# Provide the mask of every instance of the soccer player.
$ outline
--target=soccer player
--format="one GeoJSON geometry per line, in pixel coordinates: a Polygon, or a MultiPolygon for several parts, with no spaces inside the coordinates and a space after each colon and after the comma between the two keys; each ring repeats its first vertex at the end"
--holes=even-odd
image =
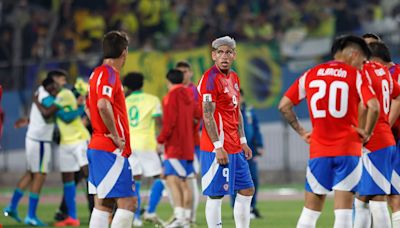
{"type": "Polygon", "coordinates": [[[305,204],[297,224],[298,228],[308,228],[315,227],[323,206],[326,194],[333,190],[335,194],[334,199],[335,220],[334,228],[352,228],[352,205],[356,188],[361,176],[362,168],[360,157],[363,142],[367,142],[371,136],[379,115],[379,103],[367,80],[357,70],[362,68],[363,62],[370,56],[370,50],[363,39],[355,36],[341,36],[334,41],[331,52],[334,60],[316,66],[305,72],[287,91],[280,102],[279,109],[286,120],[305,142],[310,144],[310,158],[307,168],[305,190],[305,204]],[[308,104],[312,126],[312,131],[306,131],[299,122],[292,108],[306,98],[308,104]],[[358,109],[360,102],[367,110],[364,128],[358,127],[358,109]]]}
{"type": "MultiPolygon", "coordinates": [[[[135,226],[142,226],[143,224],[141,220],[141,210],[140,183],[142,176],[154,178],[153,188],[158,188],[157,182],[161,182],[160,175],[162,172],[162,168],[161,161],[156,149],[157,149],[156,133],[160,132],[162,122],[161,115],[161,107],[160,100],[156,96],[145,93],[142,91],[144,76],[140,73],[128,73],[123,80],[123,85],[128,88],[126,102],[130,131],[130,136],[131,148],[134,152],[129,158],[132,174],[135,179],[135,188],[138,198],[138,202],[133,224],[135,226]]],[[[150,197],[150,207],[155,208],[154,202],[158,204],[161,195],[158,196],[158,200],[154,198],[157,193],[157,189],[152,189],[150,197]]],[[[157,222],[158,220],[154,210],[152,208],[146,215],[146,219],[157,222]]]]}
{"type": "MultiPolygon", "coordinates": [[[[193,134],[194,134],[195,155],[193,161],[194,175],[188,178],[190,185],[193,197],[192,213],[191,218],[191,223],[196,223],[197,209],[199,202],[200,194],[197,179],[197,174],[199,174],[200,168],[199,160],[200,144],[200,120],[195,126],[193,134]]],[[[199,95],[197,89],[197,87],[193,84],[192,80],[193,76],[193,72],[189,63],[185,61],[179,61],[175,67],[183,73],[184,77],[182,84],[187,87],[189,91],[193,96],[196,108],[200,108],[199,103],[199,95]]]]}
{"type": "Polygon", "coordinates": [[[59,161],[59,165],[62,176],[64,195],[63,197],[67,207],[67,217],[53,225],[58,226],[79,226],[80,222],[77,217],[75,197],[76,193],[75,172],[76,172],[82,169],[87,178],[87,165],[88,163],[86,153],[87,147],[87,143],[90,138],[89,132],[83,124],[81,116],[84,112],[83,97],[80,97],[78,102],[71,90],[64,88],[66,83],[67,73],[61,70],[52,70],[47,76],[53,78],[62,89],[57,95],[56,100],[54,105],[48,108],[44,107],[35,99],[35,103],[44,115],[56,112],[56,122],[60,132],[59,161]]]}
{"type": "Polygon", "coordinates": [[[193,136],[193,131],[195,124],[195,117],[199,118],[199,112],[196,116],[196,110],[192,95],[182,83],[183,79],[183,74],[180,70],[172,69],[167,74],[168,86],[169,92],[163,99],[162,105],[163,111],[162,129],[160,134],[157,138],[158,143],[165,146],[164,174],[167,185],[171,192],[174,205],[174,219],[166,227],[170,228],[175,227],[188,227],[190,223],[192,202],[192,194],[187,182],[186,178],[192,174],[193,170],[194,143],[193,136]]]}
{"type": "MultiPolygon", "coordinates": [[[[262,217],[256,206],[257,202],[258,182],[259,184],[258,175],[258,170],[257,157],[264,155],[263,142],[262,135],[260,131],[258,119],[252,107],[246,104],[245,101],[244,93],[241,88],[240,93],[240,109],[243,117],[243,121],[245,133],[245,135],[248,140],[248,146],[252,149],[253,153],[253,157],[248,160],[249,167],[251,175],[255,188],[255,192],[252,199],[251,204],[251,210],[250,217],[251,219],[258,218],[262,218],[262,217]]],[[[235,202],[236,194],[231,195],[231,205],[233,208],[235,202]]]]}
{"type": "Polygon", "coordinates": [[[203,194],[207,196],[206,209],[206,219],[209,228],[222,227],[221,214],[221,209],[222,199],[224,195],[230,195],[238,191],[234,207],[234,216],[236,227],[241,228],[248,228],[250,224],[250,206],[254,190],[254,185],[250,173],[247,160],[252,158],[252,152],[247,143],[243,127],[243,119],[240,110],[240,88],[239,77],[231,68],[233,62],[236,58],[236,43],[234,39],[228,36],[217,39],[212,42],[212,50],[211,54],[215,65],[205,72],[200,80],[198,87],[199,95],[202,100],[202,106],[203,126],[200,145],[200,151],[203,194]]]}
{"type": "MultiPolygon", "coordinates": [[[[39,200],[40,192],[48,171],[51,157],[51,145],[54,127],[54,121],[52,120],[52,116],[43,116],[40,112],[36,104],[32,104],[29,120],[28,128],[25,141],[26,145],[26,153],[27,171],[20,179],[11,199],[9,206],[4,209],[4,216],[10,216],[18,222],[22,222],[18,215],[18,205],[26,189],[30,186],[28,213],[23,223],[33,226],[46,226],[43,222],[37,218],[36,212],[39,200]]],[[[59,87],[52,78],[46,78],[38,89],[35,96],[36,96],[40,103],[47,107],[53,105],[56,96],[60,89],[59,87]]]]}
{"type": "Polygon", "coordinates": [[[390,195],[390,183],[393,169],[392,164],[392,156],[394,156],[396,151],[395,142],[389,122],[389,112],[391,108],[391,100],[396,99],[398,105],[400,101],[400,88],[398,84],[394,83],[388,70],[383,63],[380,46],[385,44],[372,41],[369,45],[371,52],[371,59],[363,65],[363,71],[373,88],[380,103],[380,115],[376,126],[370,139],[364,146],[362,158],[363,164],[363,173],[358,188],[358,194],[355,200],[355,221],[354,227],[358,228],[371,226],[371,214],[372,216],[372,227],[391,227],[391,223],[385,195],[390,195]]]}
{"type": "Polygon", "coordinates": [[[92,137],[89,144],[87,153],[89,164],[89,193],[95,194],[95,207],[92,213],[89,225],[90,228],[99,228],[108,227],[109,218],[115,203],[118,207],[112,221],[111,227],[123,228],[132,226],[133,218],[133,214],[136,204],[136,195],[128,158],[131,154],[129,130],[125,99],[122,84],[120,78],[120,72],[125,62],[128,51],[128,39],[125,33],[117,31],[112,31],[105,34],[103,41],[103,64],[95,69],[91,75],[89,81],[89,91],[86,103],[87,106],[86,111],[91,121],[93,129],[92,137]]]}

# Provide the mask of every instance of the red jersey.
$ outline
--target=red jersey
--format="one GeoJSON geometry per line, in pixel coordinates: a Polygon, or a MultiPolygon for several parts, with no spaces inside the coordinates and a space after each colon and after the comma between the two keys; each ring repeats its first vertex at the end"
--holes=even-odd
{"type": "Polygon", "coordinates": [[[341,62],[334,61],[321,64],[305,72],[288,90],[285,94],[296,106],[302,100],[306,97],[313,129],[312,130],[310,146],[310,158],[340,156],[361,156],[362,143],[358,133],[354,130],[352,126],[358,126],[358,104],[362,101],[365,105],[368,100],[375,97],[374,92],[368,83],[356,68],[341,62]]]}
{"type": "MultiPolygon", "coordinates": [[[[231,69],[227,75],[223,73],[214,65],[213,67],[206,71],[200,80],[198,87],[199,95],[203,101],[211,101],[215,103],[215,108],[214,117],[218,130],[219,138],[228,154],[233,154],[241,152],[242,150],[240,142],[240,137],[238,129],[239,123],[239,115],[240,111],[239,106],[240,93],[239,91],[240,85],[238,75],[233,71],[231,69]]],[[[211,152],[215,149],[213,143],[210,139],[205,128],[203,126],[200,142],[200,150],[211,152]]]]}
{"type": "MultiPolygon", "coordinates": [[[[389,71],[393,80],[395,84],[400,84],[400,64],[395,64],[389,68],[389,71]]],[[[394,135],[396,141],[399,140],[400,136],[400,117],[395,123],[392,128],[392,132],[394,135]]]]}
{"type": "Polygon", "coordinates": [[[106,65],[101,65],[94,70],[89,80],[89,91],[87,101],[87,105],[89,109],[91,122],[93,129],[93,133],[88,148],[110,152],[114,152],[117,148],[111,139],[105,136],[105,135],[110,133],[104,123],[100,115],[97,105],[98,101],[103,98],[111,102],[114,115],[114,119],[117,130],[120,137],[126,140],[124,151],[122,152],[122,156],[129,157],[131,153],[130,143],[129,128],[126,107],[125,98],[122,85],[119,74],[113,67],[106,65]]]}
{"type": "Polygon", "coordinates": [[[173,89],[172,88],[163,99],[162,104],[163,109],[162,122],[162,129],[157,139],[158,142],[165,145],[165,159],[174,158],[185,160],[193,160],[194,156],[194,145],[193,132],[195,120],[200,118],[199,114],[196,110],[192,94],[182,85],[176,85],[173,89]]]}
{"type": "MultiPolygon", "coordinates": [[[[190,94],[192,94],[194,99],[195,107],[198,109],[200,109],[199,99],[199,95],[197,89],[197,87],[192,83],[190,84],[189,84],[187,88],[190,94]]],[[[193,134],[194,140],[194,144],[195,146],[199,146],[200,144],[200,133],[199,135],[200,127],[200,121],[197,121],[199,122],[195,125],[193,134]]],[[[196,110],[199,112],[200,112],[200,110],[196,110]]]]}
{"type": "Polygon", "coordinates": [[[396,144],[393,136],[389,122],[389,118],[390,104],[391,100],[395,98],[400,95],[400,89],[398,83],[394,83],[387,68],[384,66],[376,62],[372,62],[366,62],[363,67],[363,71],[373,88],[376,94],[376,96],[380,104],[380,112],[378,120],[376,126],[370,139],[365,146],[371,152],[379,150],[396,144]]]}

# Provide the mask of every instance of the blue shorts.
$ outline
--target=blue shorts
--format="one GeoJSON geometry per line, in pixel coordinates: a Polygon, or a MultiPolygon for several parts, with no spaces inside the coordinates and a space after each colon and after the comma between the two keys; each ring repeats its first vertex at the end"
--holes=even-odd
{"type": "Polygon", "coordinates": [[[88,165],[89,169],[88,186],[89,190],[89,194],[96,194],[100,198],[118,198],[136,196],[134,188],[135,184],[132,176],[128,159],[124,157],[119,154],[98,150],[88,149],[87,155],[89,163],[88,165]]]}
{"type": "Polygon", "coordinates": [[[239,190],[245,189],[254,188],[254,185],[251,176],[248,164],[243,152],[235,154],[228,154],[229,160],[228,165],[221,165],[217,163],[216,156],[215,152],[200,151],[200,157],[202,180],[202,190],[204,195],[211,196],[216,196],[231,195],[235,192],[239,190]]]}
{"type": "Polygon", "coordinates": [[[177,176],[183,178],[185,178],[191,175],[193,175],[193,161],[176,159],[169,158],[171,159],[165,159],[163,163],[164,167],[164,175],[166,176],[170,175],[177,176]]]}
{"type": "Polygon", "coordinates": [[[400,141],[397,142],[396,151],[393,153],[392,158],[392,167],[393,169],[391,181],[391,194],[396,195],[400,195],[400,141]]]}
{"type": "Polygon", "coordinates": [[[358,192],[360,196],[377,195],[385,195],[390,194],[391,184],[390,182],[391,180],[393,170],[392,165],[392,156],[396,149],[395,146],[391,146],[372,152],[371,152],[364,148],[362,158],[363,168],[362,177],[359,184],[358,192]]]}
{"type": "Polygon", "coordinates": [[[333,190],[349,191],[354,192],[357,190],[357,185],[361,177],[362,167],[362,163],[359,156],[338,156],[336,157],[324,157],[314,158],[309,160],[307,169],[305,189],[306,191],[321,195],[324,195],[328,193],[333,190]]]}

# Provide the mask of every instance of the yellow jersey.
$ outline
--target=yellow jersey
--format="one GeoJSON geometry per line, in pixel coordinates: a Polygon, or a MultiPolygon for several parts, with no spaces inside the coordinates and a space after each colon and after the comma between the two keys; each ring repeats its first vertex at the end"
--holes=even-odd
{"type": "Polygon", "coordinates": [[[131,147],[133,151],[155,151],[157,143],[156,141],[155,122],[155,117],[158,117],[162,115],[160,100],[155,96],[145,93],[141,91],[135,91],[126,97],[126,104],[128,116],[129,125],[130,129],[130,141],[131,147]]]}
{"type": "MultiPolygon", "coordinates": [[[[80,116],[76,117],[72,121],[68,123],[63,121],[61,117],[60,117],[60,110],[57,114],[57,118],[56,120],[58,127],[60,131],[61,139],[60,144],[74,144],[78,143],[82,141],[86,141],[90,139],[90,133],[84,125],[80,116]]],[[[77,101],[74,95],[70,90],[66,89],[62,89],[57,95],[56,99],[56,103],[61,111],[69,112],[78,109],[77,101]]]]}

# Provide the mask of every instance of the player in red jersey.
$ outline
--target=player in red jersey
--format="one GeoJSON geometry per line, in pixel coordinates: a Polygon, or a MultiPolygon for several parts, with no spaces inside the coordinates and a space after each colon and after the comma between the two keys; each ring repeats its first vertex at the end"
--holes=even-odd
{"type": "Polygon", "coordinates": [[[182,83],[183,79],[183,74],[180,70],[172,69],[167,74],[169,92],[163,99],[162,105],[163,109],[163,120],[162,129],[157,139],[158,143],[166,145],[165,146],[164,175],[166,179],[166,183],[172,194],[174,205],[174,212],[175,218],[171,223],[166,226],[167,228],[182,227],[186,227],[190,226],[191,211],[192,205],[192,195],[188,183],[187,178],[192,175],[193,171],[194,144],[193,135],[193,130],[196,122],[200,118],[200,114],[196,110],[194,100],[192,95],[182,83]]]}
{"type": "MultiPolygon", "coordinates": [[[[400,88],[397,83],[394,83],[388,70],[382,63],[381,57],[381,52],[383,43],[377,42],[369,43],[371,55],[370,61],[364,62],[363,71],[373,88],[380,103],[380,113],[377,124],[369,141],[364,145],[362,158],[363,164],[363,173],[358,188],[357,197],[355,200],[355,212],[354,227],[358,228],[371,226],[371,221],[373,227],[391,227],[391,223],[385,195],[389,195],[391,191],[391,179],[393,170],[392,163],[392,158],[396,151],[395,142],[389,122],[389,112],[391,108],[391,100],[396,99],[399,103],[400,99],[400,88]]],[[[361,118],[360,123],[365,121],[361,118]]]]}
{"type": "Polygon", "coordinates": [[[280,102],[279,108],[285,118],[291,126],[310,146],[310,158],[307,169],[305,190],[305,205],[297,224],[298,228],[308,228],[315,227],[323,206],[326,194],[333,190],[335,191],[335,221],[334,228],[343,228],[352,227],[352,204],[357,185],[361,176],[362,168],[360,157],[361,156],[362,142],[367,142],[371,135],[379,115],[379,104],[369,84],[358,71],[362,66],[363,61],[369,57],[370,52],[364,40],[355,36],[344,36],[335,40],[332,46],[332,53],[334,60],[316,66],[307,71],[289,88],[280,102]],[[313,130],[309,132],[302,127],[292,108],[306,98],[308,104],[313,130]],[[358,107],[360,103],[367,107],[367,115],[365,129],[358,128],[358,107]]]}
{"type": "Polygon", "coordinates": [[[87,113],[90,118],[93,129],[93,133],[88,148],[87,154],[89,162],[89,192],[95,195],[95,207],[91,216],[89,227],[94,228],[108,227],[108,220],[113,208],[115,202],[118,208],[115,213],[111,227],[128,227],[132,226],[133,214],[136,204],[136,194],[133,188],[134,184],[131,174],[128,158],[131,154],[129,130],[124,93],[120,77],[120,72],[125,62],[126,57],[128,53],[128,39],[126,34],[118,31],[111,31],[104,36],[103,41],[103,64],[94,70],[89,80],[89,91],[87,101],[87,113]]]}
{"type": "Polygon", "coordinates": [[[251,177],[247,160],[252,157],[252,152],[247,143],[243,127],[243,119],[239,107],[240,91],[240,85],[238,75],[231,68],[232,64],[236,57],[236,43],[231,37],[227,36],[216,39],[212,43],[212,55],[215,65],[205,72],[199,82],[198,89],[200,98],[202,99],[202,111],[204,127],[203,126],[200,142],[200,153],[202,180],[202,186],[203,194],[208,196],[206,206],[206,218],[208,227],[222,227],[221,214],[221,206],[223,195],[230,195],[237,191],[238,192],[234,207],[234,216],[236,227],[243,228],[249,227],[250,223],[250,206],[254,190],[254,185],[251,177]]]}
{"type": "MultiPolygon", "coordinates": [[[[197,174],[199,174],[200,168],[199,160],[200,144],[200,120],[195,126],[193,133],[194,141],[194,151],[195,151],[193,163],[194,175],[189,177],[189,181],[192,192],[193,198],[192,212],[191,219],[191,223],[196,223],[197,209],[199,203],[200,195],[197,179],[197,174]]],[[[185,61],[179,61],[175,67],[182,72],[184,76],[183,83],[187,88],[192,95],[193,96],[196,108],[200,108],[199,103],[199,95],[196,86],[192,83],[193,72],[189,63],[185,61]]]]}

